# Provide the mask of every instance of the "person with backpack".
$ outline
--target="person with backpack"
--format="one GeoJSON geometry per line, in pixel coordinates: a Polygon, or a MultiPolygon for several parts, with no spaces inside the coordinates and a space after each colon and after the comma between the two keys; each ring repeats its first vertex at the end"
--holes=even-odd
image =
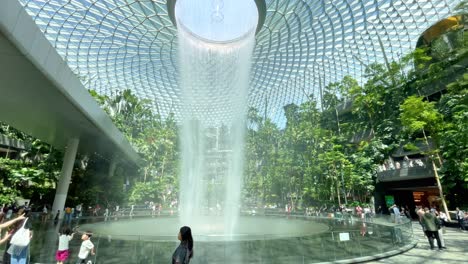
{"type": "Polygon", "coordinates": [[[186,226],[180,227],[180,231],[178,235],[178,238],[181,242],[174,252],[172,256],[172,264],[188,264],[193,256],[193,240],[190,227],[186,226]]]}

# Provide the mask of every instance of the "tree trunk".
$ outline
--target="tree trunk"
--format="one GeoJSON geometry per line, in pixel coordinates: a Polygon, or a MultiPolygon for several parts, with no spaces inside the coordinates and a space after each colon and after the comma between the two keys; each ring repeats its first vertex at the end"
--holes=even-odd
{"type": "Polygon", "coordinates": [[[444,211],[447,216],[448,220],[451,221],[451,219],[446,203],[445,198],[443,194],[443,190],[441,185],[437,170],[437,167],[434,161],[431,159],[432,164],[435,176],[441,199],[444,211]]]}
{"type": "MultiPolygon", "coordinates": [[[[431,161],[437,185],[441,199],[444,211],[447,216],[448,220],[451,221],[451,219],[443,193],[442,185],[441,185],[437,169],[438,169],[433,159],[431,157],[431,161]]],[[[423,133],[426,144],[429,150],[429,148],[430,148],[425,131],[423,128],[423,133]]],[[[439,159],[440,163],[441,162],[440,157],[437,155],[439,159]]]]}
{"type": "Polygon", "coordinates": [[[167,151],[166,151],[163,158],[161,169],[161,178],[165,177],[164,176],[165,162],[167,154],[167,151]]]}
{"type": "Polygon", "coordinates": [[[339,188],[339,181],[337,178],[336,183],[336,189],[338,201],[338,205],[341,205],[341,202],[339,188]]]}
{"type": "Polygon", "coordinates": [[[347,194],[344,180],[343,173],[343,167],[344,167],[342,163],[340,167],[341,185],[342,183],[343,185],[344,200],[345,204],[348,204],[347,198],[347,194]]]}

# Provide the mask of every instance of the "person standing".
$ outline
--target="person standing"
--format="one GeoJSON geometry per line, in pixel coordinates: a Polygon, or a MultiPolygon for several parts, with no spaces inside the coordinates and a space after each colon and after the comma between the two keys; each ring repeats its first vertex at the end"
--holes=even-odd
{"type": "Polygon", "coordinates": [[[42,211],[41,220],[42,223],[46,223],[48,216],[48,210],[47,205],[44,204],[42,211]]]}
{"type": "MultiPolygon", "coordinates": [[[[16,230],[12,234],[12,236],[9,242],[10,242],[7,252],[10,256],[10,264],[26,264],[29,252],[29,242],[31,239],[33,234],[31,230],[32,229],[32,225],[31,221],[28,221],[29,214],[29,210],[25,210],[22,207],[18,212],[18,214],[24,214],[25,218],[22,222],[18,222],[16,230]],[[27,245],[21,244],[15,244],[15,235],[21,235],[22,232],[27,234],[26,240],[27,238],[27,245]]],[[[23,242],[25,241],[20,241],[23,242]]]]}
{"type": "Polygon", "coordinates": [[[360,205],[357,205],[355,209],[356,211],[357,216],[358,218],[362,218],[362,207],[361,209],[360,205]]]}
{"type": "Polygon", "coordinates": [[[82,205],[81,203],[79,204],[75,207],[76,218],[78,218],[82,216],[82,205]]]}
{"type": "Polygon", "coordinates": [[[364,218],[366,222],[368,222],[372,220],[371,215],[371,210],[369,206],[365,206],[363,210],[364,214],[364,218]]]}
{"type": "Polygon", "coordinates": [[[444,212],[436,212],[436,215],[435,215],[439,221],[438,232],[439,237],[441,241],[442,248],[445,249],[446,249],[444,238],[445,228],[445,224],[447,220],[447,218],[444,212]]]}
{"type": "Polygon", "coordinates": [[[109,211],[108,207],[106,207],[104,215],[104,221],[107,221],[109,216],[109,211]]]}
{"type": "Polygon", "coordinates": [[[418,221],[419,221],[421,225],[422,222],[422,218],[424,214],[425,213],[423,208],[421,207],[423,206],[417,206],[415,210],[416,213],[418,217],[418,221]]]}
{"type": "Polygon", "coordinates": [[[401,214],[399,209],[397,205],[395,204],[394,203],[392,210],[393,208],[394,219],[395,217],[395,222],[396,224],[400,224],[401,222],[401,214]]]}
{"type": "Polygon", "coordinates": [[[188,264],[192,258],[193,256],[193,240],[191,231],[190,227],[186,226],[180,227],[180,231],[178,235],[178,240],[182,241],[181,242],[174,252],[172,256],[172,264],[188,264]]]}
{"type": "Polygon", "coordinates": [[[441,239],[440,241],[438,230],[440,225],[439,221],[435,215],[431,213],[430,212],[428,208],[425,208],[425,213],[422,218],[422,223],[424,227],[425,233],[428,239],[430,246],[431,249],[434,249],[434,237],[437,241],[437,244],[440,251],[442,248],[441,239]]]}
{"type": "Polygon", "coordinates": [[[68,225],[72,224],[71,223],[72,217],[71,219],[72,212],[72,208],[68,206],[64,209],[65,213],[65,223],[68,225]]]}
{"type": "Polygon", "coordinates": [[[115,206],[114,216],[114,220],[117,220],[118,215],[119,217],[120,211],[119,213],[120,206],[118,205],[115,206]]]}
{"type": "Polygon", "coordinates": [[[83,234],[81,238],[83,242],[82,243],[79,250],[78,259],[76,263],[77,264],[85,264],[88,257],[91,252],[91,255],[95,255],[94,246],[90,239],[91,239],[92,233],[88,231],[84,233],[83,234]]]}
{"type": "Polygon", "coordinates": [[[156,214],[156,204],[152,203],[151,207],[152,211],[151,215],[152,215],[153,218],[156,214]]]}
{"type": "Polygon", "coordinates": [[[461,230],[465,230],[464,223],[464,213],[463,211],[458,208],[460,207],[456,207],[456,219],[458,220],[459,226],[461,230]]]}
{"type": "Polygon", "coordinates": [[[59,220],[60,214],[60,210],[57,210],[57,212],[54,218],[54,225],[57,225],[59,220]]]}
{"type": "Polygon", "coordinates": [[[68,259],[69,255],[69,243],[73,238],[74,232],[73,234],[69,226],[64,226],[59,234],[59,242],[58,249],[56,252],[56,256],[57,264],[63,264],[68,259]]]}
{"type": "Polygon", "coordinates": [[[134,215],[134,206],[132,203],[129,215],[131,217],[135,216],[134,215]]]}

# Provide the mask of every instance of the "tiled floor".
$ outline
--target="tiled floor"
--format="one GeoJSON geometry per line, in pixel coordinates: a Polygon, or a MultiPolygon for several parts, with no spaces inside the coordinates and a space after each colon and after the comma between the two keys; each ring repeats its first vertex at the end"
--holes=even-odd
{"type": "Polygon", "coordinates": [[[366,262],[367,263],[376,263],[399,264],[439,264],[437,263],[446,264],[452,264],[468,263],[468,232],[463,232],[455,228],[446,228],[446,233],[444,234],[444,238],[447,249],[442,251],[436,250],[430,250],[429,242],[424,235],[420,225],[416,222],[413,222],[414,235],[418,242],[416,247],[408,251],[398,255],[376,261],[366,262]]]}

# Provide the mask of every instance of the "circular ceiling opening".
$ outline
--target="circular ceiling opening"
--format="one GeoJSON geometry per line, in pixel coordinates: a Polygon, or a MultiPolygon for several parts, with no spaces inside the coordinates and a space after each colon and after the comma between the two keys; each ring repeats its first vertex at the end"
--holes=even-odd
{"type": "Polygon", "coordinates": [[[177,27],[183,28],[186,31],[199,38],[209,42],[218,42],[222,43],[233,42],[242,38],[251,32],[256,30],[259,22],[259,13],[255,0],[238,0],[234,1],[230,0],[177,0],[174,10],[177,27]]]}

